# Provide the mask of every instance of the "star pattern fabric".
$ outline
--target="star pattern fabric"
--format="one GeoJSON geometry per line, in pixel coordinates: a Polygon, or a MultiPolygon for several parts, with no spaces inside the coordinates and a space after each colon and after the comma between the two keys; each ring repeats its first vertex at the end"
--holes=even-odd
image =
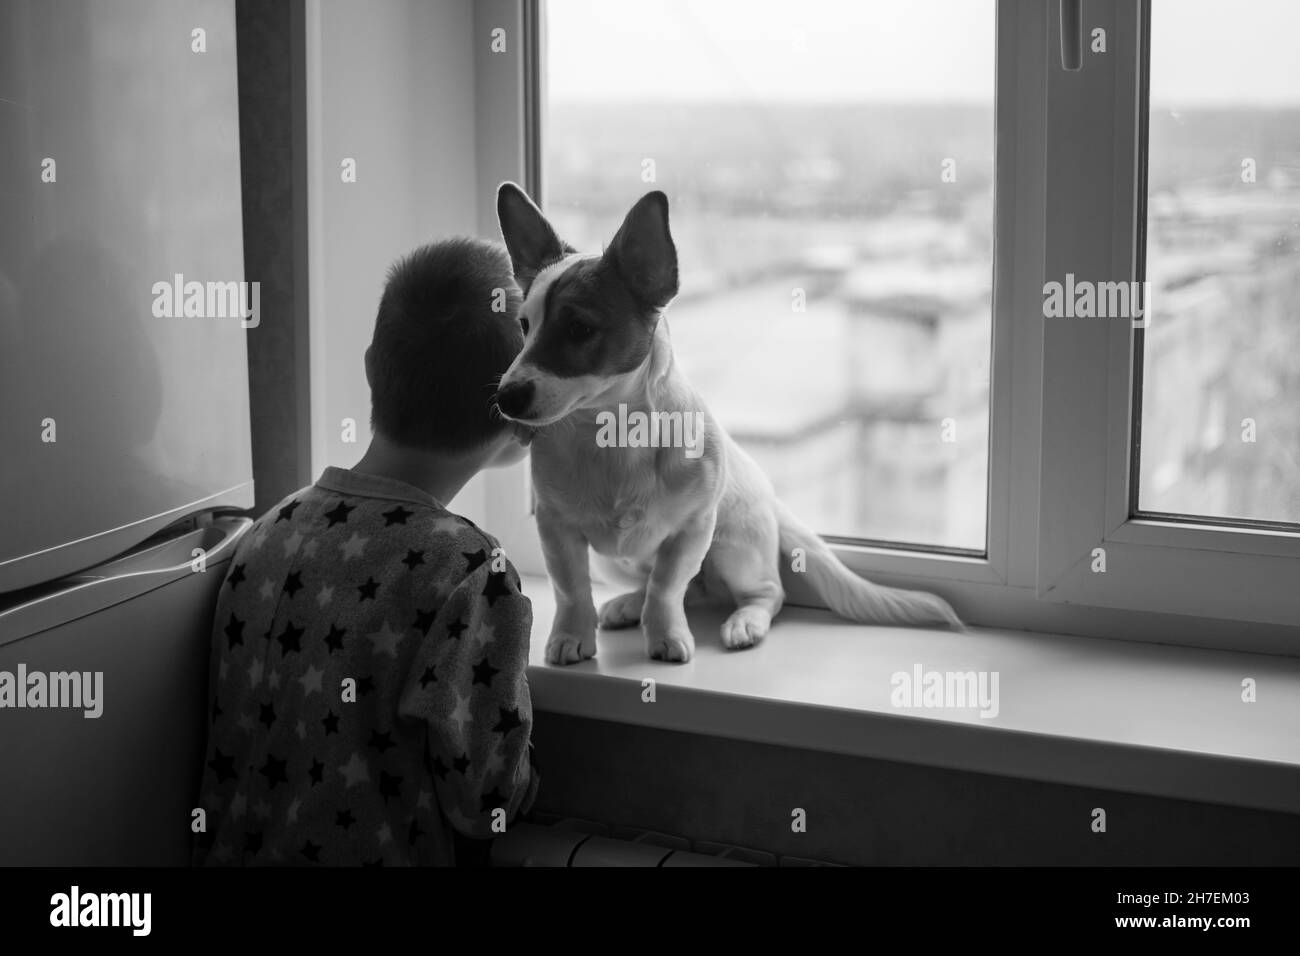
{"type": "Polygon", "coordinates": [[[445,865],[454,863],[454,830],[469,838],[491,838],[496,819],[510,820],[531,806],[538,786],[529,743],[533,718],[526,673],[532,612],[513,567],[491,559],[497,541],[413,486],[389,479],[328,467],[318,482],[288,497],[257,521],[238,546],[220,592],[212,631],[208,742],[199,798],[207,813],[207,832],[196,836],[193,858],[197,865],[445,865]]]}

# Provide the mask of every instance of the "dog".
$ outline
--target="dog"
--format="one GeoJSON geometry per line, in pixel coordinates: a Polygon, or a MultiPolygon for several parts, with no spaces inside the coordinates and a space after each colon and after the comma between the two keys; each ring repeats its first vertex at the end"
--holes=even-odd
{"type": "Polygon", "coordinates": [[[539,209],[517,184],[506,182],[497,191],[498,220],[524,300],[519,314],[525,346],[500,380],[494,400],[504,418],[535,430],[531,446],[537,524],[557,606],[545,658],[552,664],[573,664],[596,655],[596,628],[643,627],[649,658],[674,662],[690,661],[695,645],[685,612],[688,600],[729,599],[737,607],[721,627],[722,643],[729,649],[747,648],[765,637],[785,598],[780,566],[801,548],[807,581],[837,615],[864,624],[964,626],[949,604],[935,594],[879,586],[857,576],[777,499],[766,476],[712,416],[675,364],[664,311],[678,292],[678,266],[665,193],[650,191],[632,207],[603,254],[582,254],[563,242],[539,209]],[[606,569],[629,581],[631,590],[594,609],[589,562],[590,550],[605,559],[606,569]]]}

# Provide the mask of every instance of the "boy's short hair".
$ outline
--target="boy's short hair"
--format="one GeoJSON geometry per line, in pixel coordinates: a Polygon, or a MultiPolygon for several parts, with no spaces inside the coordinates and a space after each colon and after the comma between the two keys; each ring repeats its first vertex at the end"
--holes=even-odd
{"type": "Polygon", "coordinates": [[[472,451],[497,437],[507,426],[492,402],[499,381],[522,347],[523,334],[517,317],[523,298],[514,280],[508,252],[498,244],[471,238],[458,238],[425,245],[396,262],[389,271],[366,361],[371,387],[371,428],[399,445],[449,452],[472,451]]]}

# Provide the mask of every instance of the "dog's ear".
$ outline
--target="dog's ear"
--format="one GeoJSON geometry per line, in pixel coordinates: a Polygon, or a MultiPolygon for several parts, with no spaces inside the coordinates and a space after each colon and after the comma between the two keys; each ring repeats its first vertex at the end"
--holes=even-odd
{"type": "Polygon", "coordinates": [[[525,294],[542,268],[563,258],[566,248],[540,210],[520,187],[512,182],[505,182],[499,187],[497,201],[498,218],[502,234],[511,259],[515,278],[525,294]]]}
{"type": "Polygon", "coordinates": [[[604,254],[636,299],[651,308],[664,308],[678,292],[677,252],[669,230],[668,201],[664,192],[655,190],[646,194],[632,207],[604,254]]]}

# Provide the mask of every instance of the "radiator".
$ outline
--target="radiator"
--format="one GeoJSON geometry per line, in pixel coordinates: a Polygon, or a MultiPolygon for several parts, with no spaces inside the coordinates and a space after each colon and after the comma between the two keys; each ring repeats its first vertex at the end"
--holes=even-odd
{"type": "Polygon", "coordinates": [[[757,864],[724,854],[712,855],[681,848],[689,845],[688,841],[646,831],[634,838],[621,838],[602,835],[580,821],[562,820],[550,826],[533,823],[516,823],[494,842],[491,861],[496,866],[588,867],[612,867],[753,866],[757,864]]]}

